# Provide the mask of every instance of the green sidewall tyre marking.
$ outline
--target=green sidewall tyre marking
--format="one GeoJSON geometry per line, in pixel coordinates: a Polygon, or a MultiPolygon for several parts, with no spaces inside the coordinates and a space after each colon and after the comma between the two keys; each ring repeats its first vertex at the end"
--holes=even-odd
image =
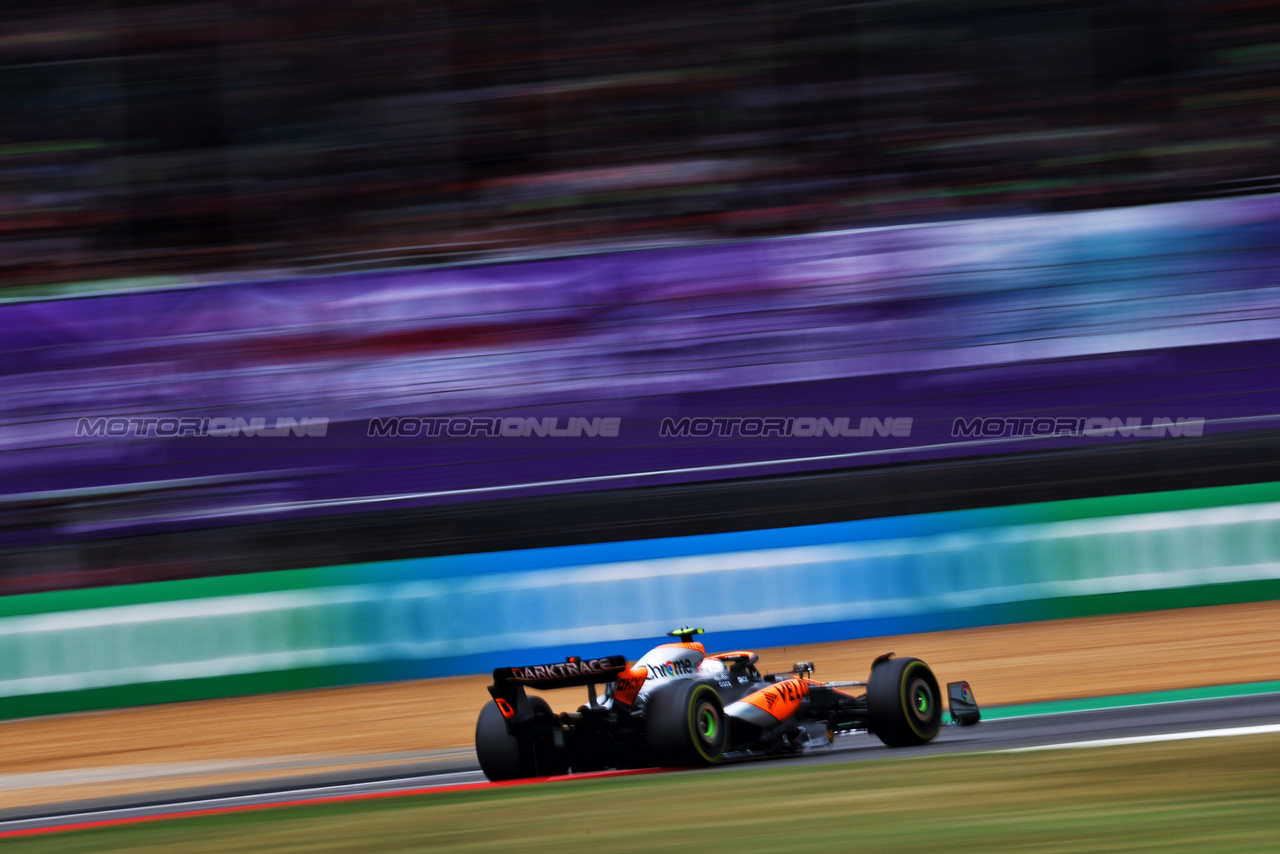
{"type": "MultiPolygon", "coordinates": [[[[723,753],[723,747],[714,755],[707,751],[705,742],[700,730],[700,720],[704,713],[714,721],[716,717],[711,709],[701,711],[698,707],[702,701],[704,694],[710,694],[713,699],[716,695],[711,688],[705,685],[700,685],[691,692],[689,696],[688,717],[690,729],[691,743],[694,749],[701,758],[709,763],[717,762],[723,753]]],[[[715,737],[719,732],[719,726],[713,724],[708,733],[711,737],[713,745],[720,740],[715,737]]]]}
{"type": "Polygon", "coordinates": [[[700,714],[699,730],[702,735],[707,741],[714,741],[718,728],[717,721],[713,713],[707,709],[703,709],[700,714]]]}
{"type": "MultiPolygon", "coordinates": [[[[912,705],[912,699],[925,699],[918,696],[923,693],[927,695],[929,691],[929,684],[922,673],[920,679],[924,683],[913,690],[909,690],[915,678],[913,674],[925,668],[921,662],[913,662],[902,672],[900,687],[905,721],[914,734],[920,738],[927,741],[932,737],[930,733],[923,730],[917,725],[916,712],[912,705]]],[[[928,708],[927,699],[920,711],[925,712],[928,708]]],[[[936,734],[937,726],[931,727],[936,734]]]]}

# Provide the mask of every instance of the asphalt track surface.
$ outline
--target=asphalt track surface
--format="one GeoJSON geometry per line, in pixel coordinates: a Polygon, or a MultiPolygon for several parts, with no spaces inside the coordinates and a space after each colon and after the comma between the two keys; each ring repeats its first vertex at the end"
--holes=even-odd
{"type": "MultiPolygon", "coordinates": [[[[1179,701],[1154,705],[1027,716],[985,721],[971,728],[946,727],[929,746],[891,750],[869,735],[856,734],[839,737],[833,745],[797,756],[730,763],[701,773],[729,773],[746,765],[759,768],[917,756],[1010,750],[1162,735],[1227,731],[1253,727],[1280,727],[1280,693],[1229,698],[1179,701]]],[[[351,773],[312,774],[284,780],[208,787],[23,808],[0,811],[0,834],[105,822],[130,821],[215,810],[234,810],[290,803],[367,795],[391,795],[442,787],[471,786],[486,782],[470,752],[427,762],[351,773]]]]}

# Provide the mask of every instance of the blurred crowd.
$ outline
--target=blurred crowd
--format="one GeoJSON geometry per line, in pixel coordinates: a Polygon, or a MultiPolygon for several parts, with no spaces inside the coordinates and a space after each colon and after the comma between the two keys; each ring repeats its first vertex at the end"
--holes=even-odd
{"type": "Polygon", "coordinates": [[[85,0],[49,0],[0,8],[0,286],[12,294],[28,287],[127,278],[348,269],[418,262],[513,257],[999,213],[1102,207],[1260,191],[1274,186],[1280,103],[1280,2],[1269,0],[897,0],[714,0],[628,4],[519,0],[269,0],[85,0]]]}

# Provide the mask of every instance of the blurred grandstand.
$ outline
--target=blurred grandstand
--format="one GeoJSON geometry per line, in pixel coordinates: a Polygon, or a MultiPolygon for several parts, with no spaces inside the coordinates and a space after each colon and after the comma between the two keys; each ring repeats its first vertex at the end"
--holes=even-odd
{"type": "Polygon", "coordinates": [[[1275,2],[936,0],[835,3],[807,0],[606,5],[576,2],[367,2],[54,2],[7,4],[0,14],[0,107],[6,119],[0,150],[0,273],[10,294],[32,285],[127,279],[166,283],[195,273],[217,278],[267,270],[332,269],[607,248],[1015,211],[1052,211],[1215,196],[1275,186],[1280,23],[1275,2]]]}
{"type": "Polygon", "coordinates": [[[1276,477],[1274,374],[1280,361],[1275,133],[1280,123],[1280,2],[1001,2],[934,0],[654,3],[628,9],[573,2],[53,2],[0,9],[0,103],[8,120],[0,144],[0,482],[0,593],[442,553],[832,520],[862,516],[1276,477]],[[948,430],[956,416],[1193,416],[1208,420],[1204,440],[1141,450],[1085,440],[959,444],[948,430]],[[912,416],[914,441],[821,442],[659,441],[663,417],[696,416],[912,416]],[[621,416],[624,437],[613,445],[472,439],[371,442],[364,426],[373,417],[511,416],[621,416]],[[82,417],[327,417],[324,441],[81,436],[82,417]]]}

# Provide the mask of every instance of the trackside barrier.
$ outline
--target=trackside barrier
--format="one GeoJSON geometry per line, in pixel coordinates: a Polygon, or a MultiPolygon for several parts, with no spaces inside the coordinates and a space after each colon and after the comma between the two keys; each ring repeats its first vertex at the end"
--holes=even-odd
{"type": "Polygon", "coordinates": [[[920,515],[738,533],[445,557],[9,597],[0,601],[0,716],[7,717],[166,700],[474,672],[549,655],[637,653],[676,624],[705,625],[720,645],[776,645],[1067,616],[1280,596],[1280,483],[920,515]]]}

